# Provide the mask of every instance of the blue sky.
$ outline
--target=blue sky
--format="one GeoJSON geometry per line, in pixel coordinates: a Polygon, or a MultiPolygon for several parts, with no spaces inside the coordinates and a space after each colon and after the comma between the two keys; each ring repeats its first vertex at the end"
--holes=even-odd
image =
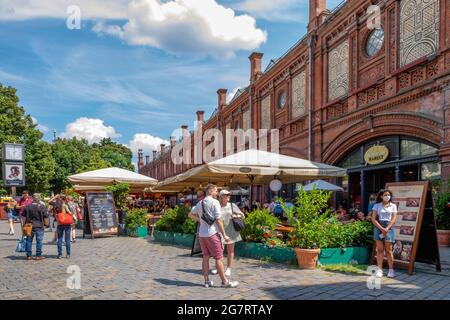
{"type": "MultiPolygon", "coordinates": [[[[134,148],[143,147],[148,154],[161,139],[167,140],[175,129],[186,123],[192,128],[197,109],[205,110],[207,118],[217,105],[217,88],[226,88],[231,92],[238,87],[247,85],[249,77],[249,54],[253,51],[264,52],[263,67],[272,59],[279,57],[305,34],[308,14],[308,1],[302,0],[176,0],[172,1],[134,0],[139,6],[127,11],[130,0],[81,0],[77,1],[51,0],[45,2],[33,0],[0,0],[0,83],[17,87],[21,103],[36,120],[45,134],[45,140],[51,140],[54,129],[58,136],[83,136],[93,141],[103,135],[134,148]],[[154,15],[154,21],[148,22],[144,10],[166,4],[177,5],[167,9],[180,18],[159,27],[161,19],[154,15]],[[81,29],[68,30],[66,6],[78,3],[81,10],[81,29]],[[207,12],[205,20],[197,18],[201,12],[200,3],[211,6],[212,19],[207,12]],[[217,31],[232,39],[224,45],[222,40],[215,38],[217,31]],[[234,19],[245,14],[255,20],[255,25],[244,19],[234,19]],[[231,19],[225,8],[233,10],[235,16],[231,19]],[[211,34],[201,31],[212,29],[211,34]]],[[[332,9],[340,0],[328,0],[328,8],[332,9]]]]}

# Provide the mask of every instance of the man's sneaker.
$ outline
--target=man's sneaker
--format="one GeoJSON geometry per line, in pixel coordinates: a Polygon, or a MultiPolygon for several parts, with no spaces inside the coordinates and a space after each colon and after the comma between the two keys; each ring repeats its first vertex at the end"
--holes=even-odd
{"type": "Polygon", "coordinates": [[[238,286],[238,282],[236,281],[230,281],[230,279],[227,283],[223,284],[222,285],[223,288],[234,288],[238,286]]]}
{"type": "Polygon", "coordinates": [[[389,271],[387,277],[389,278],[393,278],[395,277],[395,273],[394,269],[389,269],[389,271]]]}
{"type": "Polygon", "coordinates": [[[59,255],[58,254],[57,259],[61,259],[62,257],[63,256],[59,255]]]}
{"type": "Polygon", "coordinates": [[[230,277],[231,275],[231,269],[229,268],[227,268],[225,272],[225,276],[230,277]]]}
{"type": "Polygon", "coordinates": [[[38,256],[37,255],[36,260],[42,260],[46,258],[42,256],[38,256]]]}
{"type": "Polygon", "coordinates": [[[211,280],[207,280],[209,281],[205,281],[205,287],[208,288],[213,286],[213,281],[211,280]]]}
{"type": "Polygon", "coordinates": [[[66,258],[69,259],[70,259],[70,255],[66,255],[66,258]]]}
{"type": "Polygon", "coordinates": [[[28,261],[32,260],[32,257],[31,256],[27,256],[26,259],[28,261]]]}
{"type": "Polygon", "coordinates": [[[216,275],[218,273],[217,269],[213,269],[212,271],[211,269],[211,273],[214,275],[216,275]]]}
{"type": "Polygon", "coordinates": [[[379,269],[376,273],[375,277],[376,276],[378,278],[382,278],[383,276],[383,271],[379,269]]]}

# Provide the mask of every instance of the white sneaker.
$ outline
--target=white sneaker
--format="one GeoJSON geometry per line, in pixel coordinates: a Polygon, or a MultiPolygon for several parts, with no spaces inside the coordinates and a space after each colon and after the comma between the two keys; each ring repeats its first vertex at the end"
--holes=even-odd
{"type": "Polygon", "coordinates": [[[230,277],[231,275],[231,269],[229,268],[227,268],[225,272],[225,276],[230,277]]]}
{"type": "Polygon", "coordinates": [[[211,280],[207,280],[209,281],[205,281],[205,288],[208,288],[213,286],[213,281],[211,280]]]}
{"type": "Polygon", "coordinates": [[[393,278],[395,277],[395,273],[394,269],[389,269],[389,271],[387,277],[389,278],[393,278]]]}
{"type": "Polygon", "coordinates": [[[383,276],[383,271],[379,269],[376,273],[375,277],[376,276],[378,278],[382,278],[383,276]]]}
{"type": "Polygon", "coordinates": [[[217,269],[213,269],[212,271],[211,269],[211,273],[214,275],[216,275],[218,273],[217,269]]]}
{"type": "Polygon", "coordinates": [[[223,284],[222,285],[223,288],[234,288],[238,286],[238,282],[236,281],[230,281],[230,279],[227,283],[223,284]]]}

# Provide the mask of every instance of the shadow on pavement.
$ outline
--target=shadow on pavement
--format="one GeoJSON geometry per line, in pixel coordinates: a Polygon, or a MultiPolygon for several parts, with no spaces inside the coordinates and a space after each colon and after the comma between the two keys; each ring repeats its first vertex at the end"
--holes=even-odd
{"type": "Polygon", "coordinates": [[[202,273],[203,272],[199,269],[177,269],[177,271],[193,274],[197,274],[201,275],[202,273]]]}
{"type": "Polygon", "coordinates": [[[180,286],[197,287],[203,287],[203,285],[198,283],[194,283],[185,281],[174,280],[166,279],[154,279],[154,281],[156,281],[164,285],[176,286],[180,286]]]}

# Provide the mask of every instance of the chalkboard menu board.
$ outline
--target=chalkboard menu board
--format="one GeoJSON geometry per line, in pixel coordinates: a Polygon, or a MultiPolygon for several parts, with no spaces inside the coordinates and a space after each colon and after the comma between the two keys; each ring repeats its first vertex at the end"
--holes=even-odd
{"type": "Polygon", "coordinates": [[[118,235],[118,218],[116,212],[114,203],[113,194],[108,192],[97,192],[95,193],[86,193],[87,211],[87,217],[88,223],[86,223],[90,229],[90,233],[93,238],[100,235],[118,235]]]}
{"type": "Polygon", "coordinates": [[[436,265],[436,269],[440,271],[441,267],[439,253],[431,192],[430,186],[428,181],[419,181],[417,182],[391,183],[386,184],[386,188],[392,192],[393,196],[392,202],[397,205],[397,220],[393,227],[395,241],[393,248],[394,261],[397,266],[407,268],[409,274],[413,274],[415,261],[436,265]]]}

